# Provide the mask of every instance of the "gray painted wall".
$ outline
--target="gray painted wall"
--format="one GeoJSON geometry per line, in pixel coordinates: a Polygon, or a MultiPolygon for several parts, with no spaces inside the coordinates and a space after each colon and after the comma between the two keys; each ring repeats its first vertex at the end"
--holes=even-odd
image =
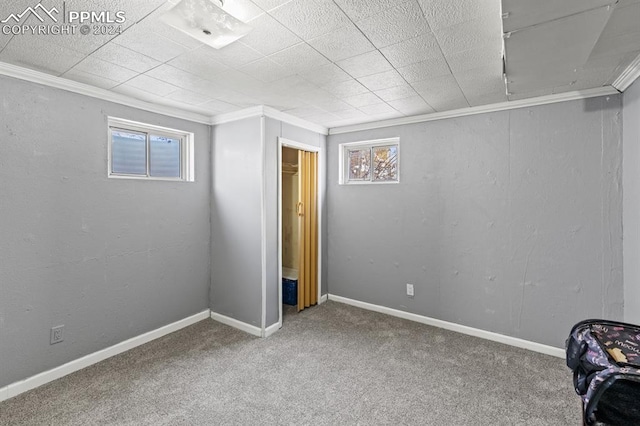
{"type": "Polygon", "coordinates": [[[207,309],[210,276],[209,261],[210,210],[209,127],[6,77],[0,77],[0,294],[0,387],[4,386],[207,309]],[[196,172],[194,183],[107,179],[107,119],[108,115],[195,132],[196,172]],[[65,324],[65,341],[49,346],[50,327],[65,324]]]}
{"type": "Polygon", "coordinates": [[[211,233],[211,280],[210,303],[212,311],[258,327],[262,326],[262,219],[261,211],[262,171],[262,155],[260,119],[259,117],[213,126],[212,162],[211,233]]]}
{"type": "Polygon", "coordinates": [[[625,321],[640,325],[640,190],[640,81],[637,81],[625,91],[623,97],[623,131],[624,151],[623,172],[624,204],[624,274],[625,296],[625,321]]]}
{"type": "Polygon", "coordinates": [[[571,325],[587,317],[623,318],[621,168],[621,96],[613,96],[333,136],[329,137],[328,177],[329,239],[328,277],[329,293],[563,348],[571,325]],[[400,136],[400,184],[338,186],[338,143],[400,136]],[[407,298],[404,284],[415,283],[415,298],[407,298]]]}
{"type": "MultiPolygon", "coordinates": [[[[326,146],[326,136],[276,120],[267,117],[265,121],[266,183],[267,253],[267,327],[278,322],[279,311],[278,288],[281,284],[278,279],[278,221],[279,207],[277,202],[278,180],[278,138],[282,137],[297,142],[323,148],[326,146]]],[[[319,196],[325,200],[323,219],[323,236],[325,244],[323,248],[323,270],[321,288],[322,294],[326,294],[327,284],[326,263],[327,255],[327,228],[326,191],[321,191],[319,196]]]]}

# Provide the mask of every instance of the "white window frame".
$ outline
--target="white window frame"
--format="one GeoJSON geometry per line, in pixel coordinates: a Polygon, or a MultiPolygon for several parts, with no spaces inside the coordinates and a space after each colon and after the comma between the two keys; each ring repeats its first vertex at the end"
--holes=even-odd
{"type": "MultiPolygon", "coordinates": [[[[400,182],[400,138],[398,137],[389,138],[345,143],[339,144],[339,185],[345,185],[396,184],[400,182]],[[396,145],[398,154],[397,163],[397,180],[389,181],[358,180],[349,180],[348,165],[349,156],[346,154],[349,149],[357,148],[361,149],[366,148],[373,148],[381,146],[389,146],[391,145],[396,145]]],[[[373,163],[373,158],[371,160],[373,163]]]]}
{"type": "Polygon", "coordinates": [[[153,125],[115,117],[108,117],[108,177],[118,179],[136,179],[149,180],[194,182],[195,175],[194,170],[194,133],[160,126],[153,125]],[[147,135],[162,136],[180,140],[180,177],[155,177],[149,175],[149,145],[147,137],[146,175],[115,173],[112,170],[112,130],[118,130],[147,133],[147,135]]]}

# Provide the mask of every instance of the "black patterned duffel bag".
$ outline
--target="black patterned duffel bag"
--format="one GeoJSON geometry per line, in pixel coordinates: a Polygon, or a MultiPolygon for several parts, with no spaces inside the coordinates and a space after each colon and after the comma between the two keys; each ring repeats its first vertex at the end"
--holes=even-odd
{"type": "Polygon", "coordinates": [[[600,423],[608,425],[640,425],[640,326],[604,320],[586,320],[575,325],[566,343],[566,364],[574,372],[574,386],[583,403],[583,419],[586,426],[600,423]]]}

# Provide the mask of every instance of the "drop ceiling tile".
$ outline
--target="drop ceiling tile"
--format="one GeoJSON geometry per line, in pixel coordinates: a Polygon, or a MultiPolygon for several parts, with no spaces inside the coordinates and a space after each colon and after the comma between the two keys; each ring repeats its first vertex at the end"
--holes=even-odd
{"type": "Polygon", "coordinates": [[[434,99],[428,99],[429,104],[434,108],[434,110],[439,112],[467,108],[469,107],[469,103],[463,95],[434,99]]]}
{"type": "Polygon", "coordinates": [[[490,44],[474,49],[457,52],[447,55],[446,60],[451,70],[455,74],[467,70],[482,67],[488,67],[493,66],[501,75],[503,66],[502,53],[502,46],[500,42],[498,45],[490,44]]]}
{"type": "Polygon", "coordinates": [[[549,1],[545,2],[543,8],[539,3],[523,0],[503,0],[502,11],[509,15],[503,20],[504,32],[508,32],[529,27],[535,25],[573,15],[599,7],[605,6],[613,2],[609,0],[575,0],[549,1]]]}
{"type": "Polygon", "coordinates": [[[90,56],[91,57],[119,65],[139,73],[143,73],[161,64],[159,61],[114,43],[107,43],[90,56]]]}
{"type": "Polygon", "coordinates": [[[451,75],[447,75],[416,83],[412,86],[424,100],[437,111],[442,111],[450,108],[455,109],[469,106],[455,78],[451,75]]]}
{"type": "Polygon", "coordinates": [[[122,84],[112,89],[114,92],[129,96],[134,98],[152,103],[160,103],[165,102],[162,97],[147,91],[131,86],[127,84],[122,84]]]}
{"type": "Polygon", "coordinates": [[[212,113],[221,113],[230,112],[234,111],[238,109],[238,107],[232,104],[224,102],[217,100],[212,100],[200,105],[200,107],[204,108],[208,111],[212,113]]]}
{"type": "Polygon", "coordinates": [[[319,88],[318,86],[312,83],[297,75],[291,75],[293,76],[286,77],[270,84],[270,88],[272,92],[279,93],[287,92],[289,93],[293,93],[297,95],[304,95],[310,92],[318,90],[319,88]]]}
{"type": "Polygon", "coordinates": [[[269,12],[273,17],[288,28],[302,39],[307,40],[314,38],[349,24],[351,22],[348,18],[332,0],[293,0],[269,12]]]}
{"type": "Polygon", "coordinates": [[[299,43],[301,40],[292,32],[273,18],[267,14],[265,14],[253,20],[248,24],[253,27],[253,30],[239,41],[241,43],[250,47],[264,55],[269,55],[286,48],[299,43]]]}
{"type": "Polygon", "coordinates": [[[249,22],[258,17],[264,14],[264,10],[259,7],[256,3],[249,0],[228,0],[224,2],[223,10],[239,20],[245,23],[249,22]]]}
{"type": "Polygon", "coordinates": [[[55,75],[60,75],[72,68],[77,63],[84,59],[84,55],[73,50],[51,43],[43,36],[32,38],[14,36],[11,40],[0,53],[0,61],[5,62],[55,75]]]}
{"type": "Polygon", "coordinates": [[[388,102],[392,107],[405,115],[409,116],[411,115],[426,114],[435,112],[431,106],[427,104],[421,96],[416,95],[408,98],[400,99],[388,102]]]}
{"type": "MultiPolygon", "coordinates": [[[[418,0],[424,12],[431,29],[434,30],[472,20],[480,16],[492,15],[499,18],[501,15],[501,0],[418,0]]],[[[542,6],[538,4],[539,9],[542,6]]]]}
{"type": "Polygon", "coordinates": [[[390,70],[388,71],[363,77],[357,79],[362,84],[368,89],[374,91],[402,85],[406,84],[406,80],[395,70],[390,70]]]}
{"type": "Polygon", "coordinates": [[[398,1],[390,0],[334,0],[337,5],[354,21],[358,21],[398,5],[398,1]]]}
{"type": "Polygon", "coordinates": [[[323,114],[327,112],[315,106],[310,105],[308,106],[304,106],[287,110],[285,112],[298,117],[303,118],[313,115],[318,115],[323,114]]]}
{"type": "Polygon", "coordinates": [[[312,69],[299,73],[301,77],[311,82],[320,86],[333,82],[337,83],[351,79],[351,77],[341,69],[333,63],[329,63],[329,64],[312,69]]]}
{"type": "Polygon", "coordinates": [[[269,11],[289,2],[293,0],[253,0],[253,2],[261,8],[266,11],[269,11]]]}
{"type": "Polygon", "coordinates": [[[367,38],[352,24],[351,24],[308,41],[308,43],[331,61],[337,61],[375,50],[375,48],[367,38]]]}
{"type": "Polygon", "coordinates": [[[306,101],[292,94],[283,93],[278,95],[274,94],[264,98],[262,104],[270,106],[276,109],[281,111],[289,109],[292,109],[307,105],[306,101]]]}
{"type": "Polygon", "coordinates": [[[404,67],[398,69],[398,71],[408,83],[412,83],[430,79],[451,74],[449,67],[442,55],[440,58],[436,58],[414,64],[404,67]]]}
{"type": "Polygon", "coordinates": [[[357,25],[377,48],[382,48],[417,36],[430,31],[426,20],[418,4],[415,0],[410,0],[360,21],[356,22],[357,25]]]}
{"type": "Polygon", "coordinates": [[[348,109],[333,113],[341,119],[339,120],[344,120],[351,119],[349,120],[358,119],[366,119],[368,116],[363,112],[358,109],[354,108],[353,108],[348,109]]]}
{"type": "Polygon", "coordinates": [[[493,92],[495,93],[473,94],[465,95],[468,102],[471,107],[498,103],[507,102],[508,98],[505,92],[493,92]]]}
{"type": "Polygon", "coordinates": [[[407,84],[402,86],[398,86],[386,89],[376,91],[375,94],[383,100],[387,102],[393,101],[395,100],[413,97],[417,95],[416,91],[409,85],[407,84]]]}
{"type": "Polygon", "coordinates": [[[145,75],[140,75],[125,83],[124,85],[138,89],[148,92],[157,96],[163,97],[168,95],[174,92],[180,88],[167,83],[145,75]]]}
{"type": "Polygon", "coordinates": [[[386,103],[378,103],[380,104],[369,105],[358,108],[361,111],[368,115],[394,114],[397,114],[397,111],[392,107],[386,103]]]}
{"type": "Polygon", "coordinates": [[[467,70],[463,72],[454,73],[457,82],[465,95],[482,95],[496,93],[502,94],[506,93],[506,89],[504,79],[501,70],[491,66],[487,67],[483,67],[467,70]]]}
{"type": "Polygon", "coordinates": [[[221,85],[230,88],[246,95],[250,95],[264,86],[264,82],[237,70],[231,70],[227,72],[220,74],[215,77],[215,81],[217,85],[221,85]]]}
{"type": "Polygon", "coordinates": [[[110,89],[120,84],[119,82],[100,76],[95,75],[91,74],[72,68],[72,69],[63,74],[61,77],[76,81],[82,83],[88,84],[96,87],[106,89],[110,89]]]}
{"type": "Polygon", "coordinates": [[[339,120],[339,117],[334,114],[330,113],[323,113],[321,114],[308,116],[304,119],[321,125],[326,125],[326,122],[327,123],[339,120]]]}
{"type": "MultiPolygon", "coordinates": [[[[192,74],[169,65],[163,64],[151,70],[144,74],[145,75],[170,84],[177,87],[188,89],[194,91],[201,91],[203,88],[203,79],[192,74]]],[[[206,82],[206,84],[213,85],[209,82],[206,82]]]]}
{"type": "Polygon", "coordinates": [[[150,25],[150,29],[154,35],[160,35],[174,42],[183,46],[189,50],[203,46],[202,42],[173,27],[160,20],[155,20],[154,25],[150,25]]]}
{"type": "Polygon", "coordinates": [[[218,50],[208,46],[202,47],[207,50],[209,56],[217,59],[222,63],[232,68],[237,68],[264,57],[264,55],[249,47],[241,43],[232,43],[218,50]]]}
{"type": "Polygon", "coordinates": [[[264,82],[271,82],[293,75],[295,72],[276,63],[267,58],[263,58],[241,67],[239,70],[254,78],[264,82]]]}
{"type": "Polygon", "coordinates": [[[354,78],[364,77],[370,75],[391,70],[394,68],[379,51],[375,50],[370,52],[336,62],[337,65],[354,78]]]}
{"type": "Polygon", "coordinates": [[[108,78],[121,83],[131,79],[140,73],[136,72],[124,67],[89,56],[75,66],[74,69],[88,73],[108,78]]]}
{"type": "Polygon", "coordinates": [[[330,61],[328,60],[309,45],[303,42],[288,48],[269,56],[269,59],[297,73],[301,73],[311,69],[315,69],[322,66],[330,64],[330,61]]]}
{"type": "Polygon", "coordinates": [[[398,68],[429,59],[442,56],[442,53],[434,36],[430,31],[419,36],[380,49],[381,53],[385,56],[394,67],[398,68]]]}
{"type": "Polygon", "coordinates": [[[168,62],[167,64],[205,79],[212,79],[216,75],[230,70],[228,66],[224,65],[221,61],[209,55],[209,49],[204,49],[203,47],[193,50],[184,53],[168,62]]]}
{"type": "Polygon", "coordinates": [[[337,114],[343,111],[348,110],[354,108],[342,100],[330,95],[329,97],[313,98],[309,97],[308,99],[316,106],[328,112],[337,114]]]}
{"type": "Polygon", "coordinates": [[[349,97],[344,98],[343,100],[350,105],[354,107],[362,107],[370,105],[378,104],[383,102],[379,97],[372,93],[368,92],[369,93],[365,93],[349,97]]]}
{"type": "Polygon", "coordinates": [[[488,44],[497,45],[502,43],[502,34],[500,24],[500,17],[488,17],[484,16],[450,26],[444,27],[433,31],[445,56],[449,56],[454,53],[472,49],[478,49],[488,44]]]}
{"type": "Polygon", "coordinates": [[[168,61],[189,50],[184,46],[174,42],[158,34],[154,34],[151,38],[144,27],[133,26],[127,30],[120,36],[114,39],[113,43],[123,46],[129,49],[145,55],[162,62],[168,61]]]}
{"type": "Polygon", "coordinates": [[[366,88],[356,80],[352,79],[347,81],[328,85],[323,87],[325,90],[339,98],[344,98],[368,92],[366,88]]]}
{"type": "Polygon", "coordinates": [[[178,102],[190,105],[200,105],[212,100],[211,97],[198,93],[184,89],[179,89],[167,95],[167,98],[178,102]]]}

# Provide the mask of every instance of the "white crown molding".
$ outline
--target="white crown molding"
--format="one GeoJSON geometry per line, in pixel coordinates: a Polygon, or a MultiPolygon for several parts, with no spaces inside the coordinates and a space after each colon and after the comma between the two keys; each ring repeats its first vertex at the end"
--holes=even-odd
{"type": "Polygon", "coordinates": [[[624,92],[634,81],[640,77],[640,55],[638,55],[620,75],[612,84],[612,86],[621,92],[624,92]]]}
{"type": "Polygon", "coordinates": [[[619,94],[619,91],[610,86],[599,88],[555,94],[533,98],[498,103],[454,110],[386,120],[338,127],[329,129],[329,134],[333,135],[403,125],[454,118],[485,113],[529,107],[554,103],[576,100],[609,95],[619,94]]]}
{"type": "Polygon", "coordinates": [[[209,124],[210,120],[209,116],[204,115],[169,106],[154,104],[104,89],[56,76],[18,66],[2,62],[0,62],[0,75],[2,75],[72,92],[106,101],[117,103],[123,105],[194,122],[209,124]]]}
{"type": "Polygon", "coordinates": [[[492,332],[428,317],[356,300],[330,294],[328,296],[329,300],[338,302],[361,308],[420,323],[456,332],[485,339],[536,352],[561,358],[565,358],[565,353],[564,349],[554,347],[492,332]]]}
{"type": "Polygon", "coordinates": [[[211,312],[211,317],[213,320],[240,330],[257,337],[262,337],[262,332],[261,328],[221,314],[213,312],[211,312]]]}
{"type": "Polygon", "coordinates": [[[291,124],[291,125],[325,135],[329,135],[329,130],[325,127],[277,110],[271,107],[262,105],[244,109],[242,110],[212,116],[209,124],[216,125],[237,121],[249,118],[263,116],[291,124]]]}
{"type": "Polygon", "coordinates": [[[207,310],[143,334],[69,362],[62,365],[6,386],[0,389],[0,402],[18,395],[25,392],[82,369],[116,355],[127,351],[161,337],[206,319],[210,317],[210,312],[207,308],[207,310]]]}

